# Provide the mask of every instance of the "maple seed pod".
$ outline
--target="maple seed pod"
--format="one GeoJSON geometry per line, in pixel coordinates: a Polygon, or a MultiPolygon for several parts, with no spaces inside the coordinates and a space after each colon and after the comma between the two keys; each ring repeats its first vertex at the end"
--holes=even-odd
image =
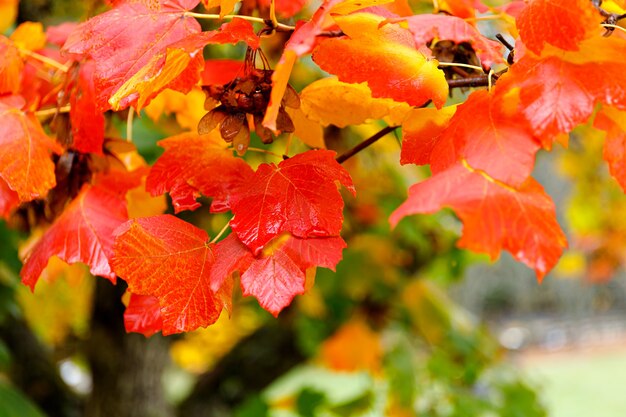
{"type": "Polygon", "coordinates": [[[233,146],[237,154],[241,156],[245,154],[248,148],[250,139],[250,132],[248,126],[245,124],[243,124],[237,134],[233,137],[232,142],[233,142],[233,146]]]}
{"type": "Polygon", "coordinates": [[[204,116],[200,121],[198,125],[198,133],[202,135],[210,133],[213,130],[227,117],[228,114],[218,108],[212,110],[204,116]]]}
{"type": "Polygon", "coordinates": [[[246,118],[244,113],[235,113],[227,116],[222,122],[220,126],[220,132],[223,139],[227,142],[232,142],[235,137],[240,134],[244,125],[246,118]]]}

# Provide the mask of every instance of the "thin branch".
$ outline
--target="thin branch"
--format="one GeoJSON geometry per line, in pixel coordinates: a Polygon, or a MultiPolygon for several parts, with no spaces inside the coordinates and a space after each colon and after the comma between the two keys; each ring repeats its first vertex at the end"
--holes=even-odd
{"type": "MultiPolygon", "coordinates": [[[[250,16],[242,15],[227,15],[220,17],[220,14],[207,14],[191,12],[185,12],[184,16],[194,17],[198,19],[217,20],[231,20],[235,18],[241,18],[241,19],[256,23],[261,23],[267,25],[268,21],[262,18],[250,16]]],[[[292,26],[276,22],[275,29],[282,31],[290,32],[295,30],[295,26],[292,26]]]]}
{"type": "Polygon", "coordinates": [[[473,69],[483,72],[483,68],[475,65],[465,64],[461,63],[447,62],[439,62],[438,66],[449,67],[461,67],[473,69]]]}
{"type": "Polygon", "coordinates": [[[270,18],[272,27],[275,28],[277,27],[279,23],[276,16],[276,11],[275,0],[271,0],[270,3],[270,18]]]}
{"type": "Polygon", "coordinates": [[[359,144],[353,148],[338,156],[336,159],[337,163],[342,163],[358,153],[363,150],[370,146],[388,134],[396,130],[399,126],[387,126],[369,138],[359,144]]]}
{"type": "Polygon", "coordinates": [[[132,142],[133,140],[133,129],[134,113],[134,109],[131,107],[129,107],[128,112],[127,122],[126,129],[126,138],[127,142],[132,142]]]}
{"type": "MultiPolygon", "coordinates": [[[[626,32],[626,29],[618,25],[610,24],[602,24],[601,26],[605,28],[613,30],[616,29],[620,30],[624,32],[626,32]]],[[[609,32],[610,34],[610,31],[609,32]]]]}
{"type": "Polygon", "coordinates": [[[25,49],[20,48],[20,52],[37,60],[49,66],[61,71],[65,73],[69,72],[70,68],[69,67],[58,62],[52,59],[32,51],[25,49]]]}
{"type": "Polygon", "coordinates": [[[69,105],[66,106],[58,108],[52,108],[35,111],[34,114],[37,117],[45,118],[46,117],[62,113],[66,113],[70,112],[71,108],[69,105]]]}
{"type": "Polygon", "coordinates": [[[229,220],[220,231],[210,242],[211,243],[216,243],[228,229],[230,225],[230,220],[229,220]]]}

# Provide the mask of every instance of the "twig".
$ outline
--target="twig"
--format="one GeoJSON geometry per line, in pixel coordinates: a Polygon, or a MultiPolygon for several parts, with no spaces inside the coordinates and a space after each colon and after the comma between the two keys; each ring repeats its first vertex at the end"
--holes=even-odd
{"type": "Polygon", "coordinates": [[[622,30],[620,31],[626,32],[626,29],[618,25],[612,24],[606,24],[606,23],[601,25],[602,27],[607,28],[608,33],[610,34],[611,31],[615,29],[622,30]]]}
{"type": "Polygon", "coordinates": [[[126,131],[127,136],[126,138],[127,142],[132,142],[133,132],[134,111],[133,107],[129,107],[128,112],[126,131]]]}
{"type": "Polygon", "coordinates": [[[24,54],[33,58],[49,66],[61,71],[65,73],[69,72],[70,68],[69,67],[58,62],[52,59],[32,51],[25,49],[20,48],[20,52],[24,53],[24,54]]]}
{"type": "Polygon", "coordinates": [[[461,63],[447,62],[439,62],[438,66],[449,67],[461,67],[473,69],[483,72],[483,68],[475,65],[465,64],[461,63]]]}
{"type": "Polygon", "coordinates": [[[230,220],[229,220],[220,231],[210,242],[211,243],[216,243],[221,237],[228,229],[230,225],[230,220]]]}
{"type": "MultiPolygon", "coordinates": [[[[269,23],[265,19],[257,17],[242,15],[226,15],[222,17],[218,14],[207,14],[191,12],[185,12],[184,16],[194,17],[198,19],[219,20],[231,20],[235,18],[241,18],[241,19],[256,23],[261,23],[266,25],[269,23]]],[[[295,30],[295,26],[292,26],[276,22],[275,29],[283,31],[290,32],[295,30]]]]}
{"type": "Polygon", "coordinates": [[[36,117],[40,117],[42,118],[62,113],[66,113],[70,112],[71,108],[69,105],[66,106],[58,108],[52,108],[35,111],[34,114],[36,117]]]}
{"type": "Polygon", "coordinates": [[[363,150],[370,146],[388,134],[396,130],[399,126],[387,126],[369,138],[360,143],[353,148],[338,156],[335,160],[339,163],[342,163],[358,153],[363,150]]]}

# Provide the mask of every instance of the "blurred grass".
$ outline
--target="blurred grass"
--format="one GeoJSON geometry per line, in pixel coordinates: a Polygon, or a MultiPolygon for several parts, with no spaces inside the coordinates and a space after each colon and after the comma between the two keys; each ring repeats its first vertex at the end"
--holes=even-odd
{"type": "Polygon", "coordinates": [[[625,393],[626,381],[626,346],[619,351],[578,353],[550,354],[543,358],[531,359],[524,366],[548,410],[548,417],[626,417],[626,397],[625,393]]]}

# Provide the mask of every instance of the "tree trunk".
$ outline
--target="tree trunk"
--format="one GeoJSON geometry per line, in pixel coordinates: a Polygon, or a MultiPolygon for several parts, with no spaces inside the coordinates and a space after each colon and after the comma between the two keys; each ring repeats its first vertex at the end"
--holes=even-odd
{"type": "Polygon", "coordinates": [[[98,278],[94,300],[94,306],[91,331],[86,350],[91,368],[93,380],[93,390],[86,407],[85,417],[169,417],[173,415],[164,397],[162,374],[168,362],[168,343],[164,337],[157,335],[147,338],[138,334],[127,334],[124,329],[123,320],[124,307],[120,299],[126,287],[121,281],[113,287],[108,281],[98,278]]]}

